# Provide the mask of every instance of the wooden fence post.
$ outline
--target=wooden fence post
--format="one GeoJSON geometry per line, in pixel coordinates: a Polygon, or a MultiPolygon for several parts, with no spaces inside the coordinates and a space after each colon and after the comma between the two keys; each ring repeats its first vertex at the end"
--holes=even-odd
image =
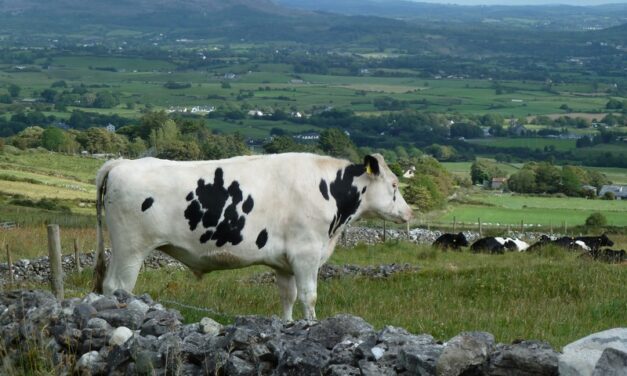
{"type": "Polygon", "coordinates": [[[52,292],[58,300],[63,300],[64,296],[63,285],[63,275],[61,255],[61,246],[59,225],[55,224],[51,224],[47,226],[49,259],[50,269],[50,280],[52,292]]]}
{"type": "Polygon", "coordinates": [[[11,285],[14,283],[14,276],[13,271],[12,258],[10,250],[10,247],[8,243],[7,242],[5,246],[6,248],[7,260],[9,275],[9,281],[11,285]]]}
{"type": "Polygon", "coordinates": [[[479,236],[482,237],[482,225],[481,220],[482,219],[478,218],[478,228],[479,236]]]}
{"type": "Polygon", "coordinates": [[[387,221],[383,220],[383,241],[385,244],[386,240],[386,222],[387,221]]]}
{"type": "Polygon", "coordinates": [[[408,221],[406,224],[407,236],[407,240],[410,240],[410,225],[408,221]]]}
{"type": "Polygon", "coordinates": [[[550,232],[551,237],[553,234],[553,228],[552,221],[549,222],[550,232]]]}
{"type": "Polygon", "coordinates": [[[456,218],[454,215],[453,220],[453,233],[457,232],[456,231],[457,224],[456,222],[456,218]]]}
{"type": "Polygon", "coordinates": [[[563,234],[566,235],[567,235],[567,225],[565,219],[563,222],[563,234]]]}
{"type": "Polygon", "coordinates": [[[524,233],[524,220],[521,220],[520,228],[520,232],[523,233],[524,233]]]}
{"type": "Polygon", "coordinates": [[[80,254],[79,243],[78,238],[74,238],[74,252],[76,267],[77,272],[81,273],[80,272],[82,271],[82,267],[79,254],[80,254]]]}

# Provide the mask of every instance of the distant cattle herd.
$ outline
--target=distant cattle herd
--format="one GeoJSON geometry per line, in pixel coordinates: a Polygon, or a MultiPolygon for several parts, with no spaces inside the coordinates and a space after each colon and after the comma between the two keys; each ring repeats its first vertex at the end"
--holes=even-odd
{"type": "Polygon", "coordinates": [[[531,245],[517,238],[501,237],[484,237],[477,240],[470,245],[464,234],[461,232],[456,234],[446,233],[437,238],[432,245],[439,249],[446,250],[450,249],[460,251],[465,247],[470,246],[470,251],[474,253],[479,253],[502,254],[508,251],[531,252],[538,251],[544,248],[552,246],[580,252],[582,257],[589,257],[596,260],[613,263],[619,263],[627,260],[626,254],[625,250],[615,250],[601,247],[610,247],[615,244],[610,240],[606,234],[599,236],[571,237],[562,237],[554,239],[544,234],[536,243],[531,245]]]}

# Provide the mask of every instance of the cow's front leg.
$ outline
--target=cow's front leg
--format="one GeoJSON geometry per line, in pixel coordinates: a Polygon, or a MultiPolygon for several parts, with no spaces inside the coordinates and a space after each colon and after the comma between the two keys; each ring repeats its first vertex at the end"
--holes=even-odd
{"type": "Polygon", "coordinates": [[[277,271],[276,273],[276,281],[282,305],[283,319],[286,321],[291,321],[293,320],[292,316],[294,303],[296,299],[297,293],[297,289],[294,274],[288,274],[277,271]]]}
{"type": "Polygon", "coordinates": [[[304,315],[306,320],[316,320],[315,306],[317,298],[317,283],[318,265],[314,260],[310,260],[310,262],[304,262],[307,260],[300,260],[299,265],[294,268],[294,272],[298,296],[303,306],[304,315]]]}

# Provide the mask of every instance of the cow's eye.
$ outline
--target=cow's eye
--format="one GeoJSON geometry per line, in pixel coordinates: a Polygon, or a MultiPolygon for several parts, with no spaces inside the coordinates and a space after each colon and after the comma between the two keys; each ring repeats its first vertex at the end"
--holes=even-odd
{"type": "Polygon", "coordinates": [[[393,184],[392,182],[392,186],[395,190],[396,189],[398,185],[395,181],[393,184]]]}

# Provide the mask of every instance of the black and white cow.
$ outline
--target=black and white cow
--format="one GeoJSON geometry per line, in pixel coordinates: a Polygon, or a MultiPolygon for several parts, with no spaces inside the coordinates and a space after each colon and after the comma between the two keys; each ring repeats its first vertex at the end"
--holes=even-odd
{"type": "Polygon", "coordinates": [[[604,246],[610,247],[614,245],[614,242],[608,238],[606,234],[602,234],[601,236],[583,236],[574,238],[575,242],[579,241],[584,243],[588,247],[592,250],[598,250],[604,246]]]}
{"type": "Polygon", "coordinates": [[[414,214],[399,192],[397,178],[379,154],[366,156],[363,164],[353,164],[347,161],[312,154],[290,153],[274,155],[239,157],[224,160],[180,162],[150,158],[135,160],[115,160],[106,163],[97,174],[98,253],[94,289],[109,294],[118,289],[133,290],[142,263],[152,250],[158,249],[180,261],[198,276],[214,270],[239,268],[258,264],[267,265],[275,270],[285,320],[291,320],[293,304],[298,296],[304,307],[305,319],[315,319],[318,269],[331,255],[344,226],[365,215],[374,215],[400,223],[409,221],[414,214]],[[107,272],[104,260],[104,244],[101,220],[103,205],[106,209],[106,219],[111,241],[111,256],[107,272]]]}
{"type": "Polygon", "coordinates": [[[451,249],[455,250],[459,250],[463,247],[469,246],[468,240],[462,232],[460,232],[457,234],[447,233],[443,234],[439,237],[433,242],[432,246],[444,250],[451,249]]]}
{"type": "Polygon", "coordinates": [[[508,250],[513,251],[518,249],[516,244],[513,240],[509,238],[495,237],[486,237],[477,240],[472,244],[470,248],[473,253],[485,252],[495,254],[501,254],[508,250]]]}
{"type": "Polygon", "coordinates": [[[531,252],[538,250],[539,250],[550,244],[552,244],[552,240],[549,236],[545,235],[542,235],[540,239],[535,243],[528,247],[526,251],[531,252]]]}
{"type": "Polygon", "coordinates": [[[626,251],[621,249],[622,250],[615,250],[607,248],[605,249],[590,250],[587,254],[595,260],[610,263],[620,263],[624,262],[627,258],[626,251]]]}

